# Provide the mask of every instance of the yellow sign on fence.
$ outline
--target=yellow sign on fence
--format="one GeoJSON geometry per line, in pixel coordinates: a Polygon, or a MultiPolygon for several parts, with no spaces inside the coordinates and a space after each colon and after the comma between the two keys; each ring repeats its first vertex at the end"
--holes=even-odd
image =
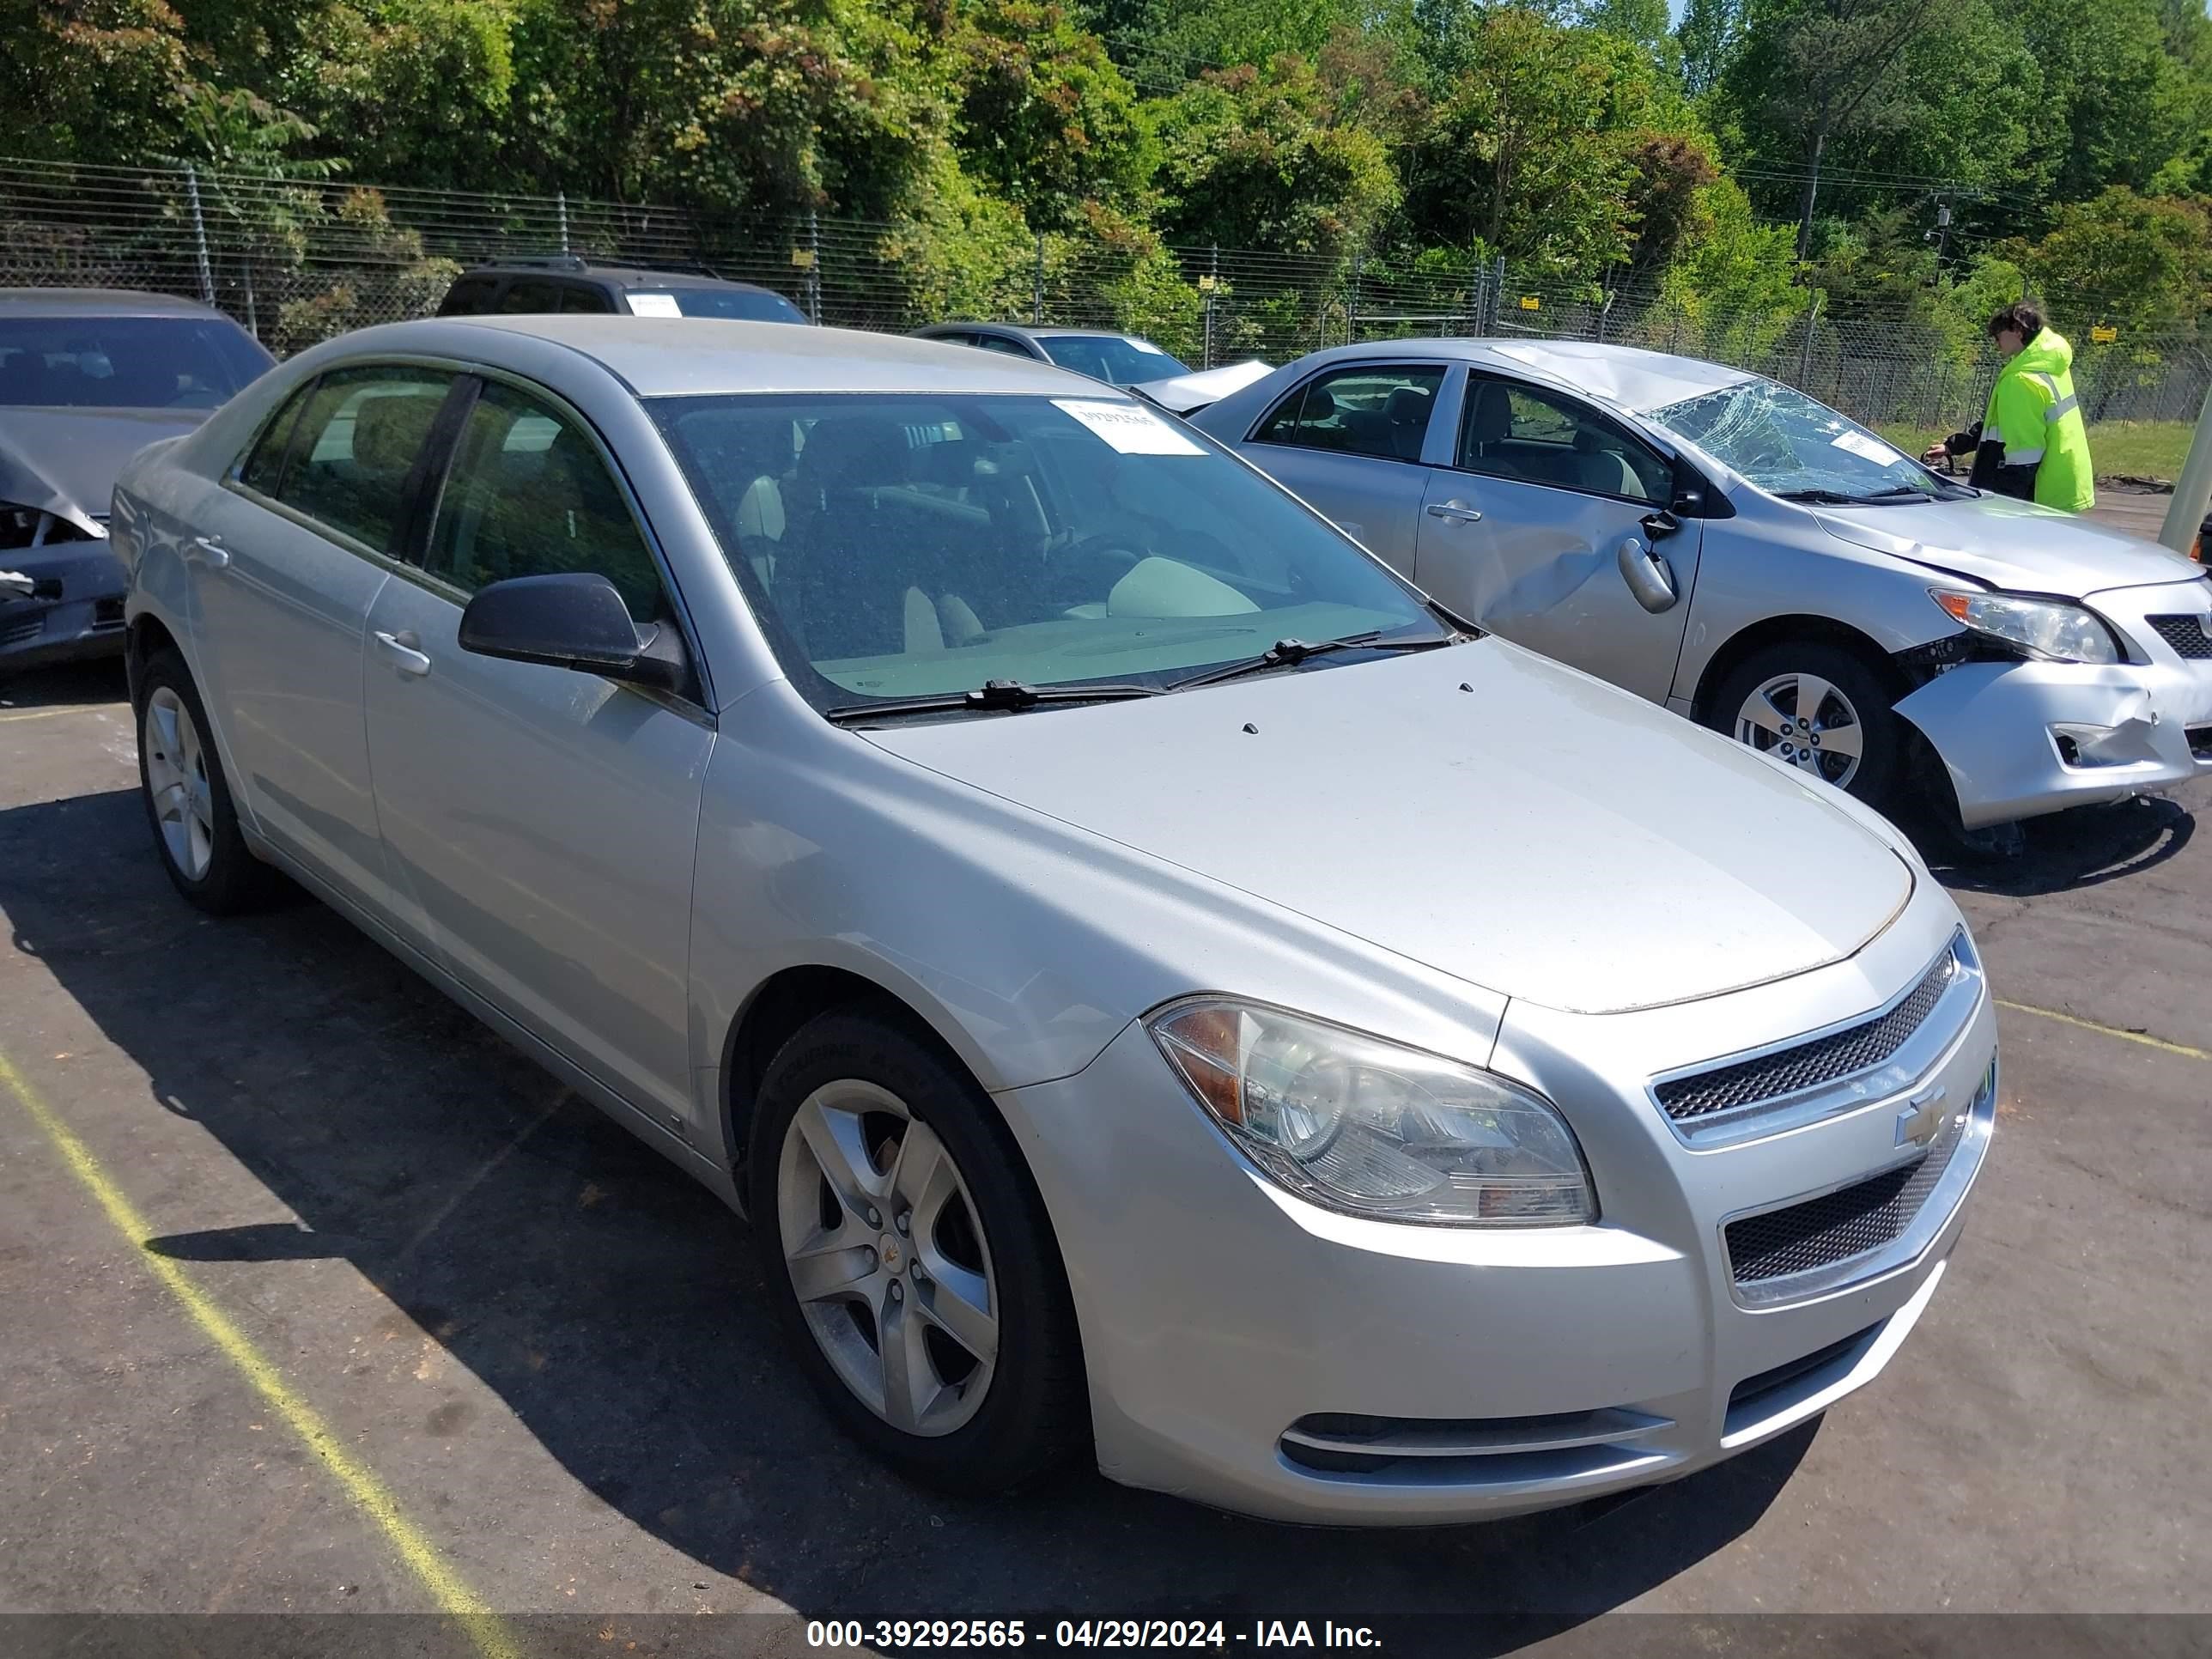
{"type": "Polygon", "coordinates": [[[1528,311],[1535,311],[1540,309],[1540,301],[1539,296],[1525,295],[1520,298],[1519,302],[1520,308],[1528,311]]]}
{"type": "Polygon", "coordinates": [[[1213,292],[1217,286],[1217,279],[1213,275],[1200,275],[1197,280],[1197,287],[1202,292],[1213,292]]]}
{"type": "Polygon", "coordinates": [[[2108,343],[2115,342],[2118,337],[2117,326],[2101,325],[2093,325],[2091,331],[2091,340],[2097,343],[2108,343]]]}
{"type": "Polygon", "coordinates": [[[812,267],[815,263],[815,254],[811,249],[800,248],[793,250],[791,256],[791,263],[795,267],[804,269],[812,267]]]}

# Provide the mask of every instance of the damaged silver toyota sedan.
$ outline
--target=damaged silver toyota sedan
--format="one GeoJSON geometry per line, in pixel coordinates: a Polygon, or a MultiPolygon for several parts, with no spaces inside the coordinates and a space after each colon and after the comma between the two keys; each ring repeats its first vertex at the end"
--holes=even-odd
{"type": "Polygon", "coordinates": [[[1966,830],[2174,786],[2212,770],[2212,580],[2181,556],[2064,514],[1973,490],[1936,474],[1850,421],[1789,387],[1728,367],[1629,348],[1565,341],[1388,341],[1313,353],[1193,416],[1444,604],[1507,637],[1592,672],[1883,806],[1918,774],[1966,830]]]}
{"type": "Polygon", "coordinates": [[[1676,1478],[1785,1431],[1875,1378],[1931,1304],[1990,1140],[1996,1082],[1993,1004],[1960,915],[1905,841],[1847,795],[1495,636],[1474,635],[1256,471],[1120,391],[1043,364],[923,342],[738,322],[539,316],[428,320],[355,333],[295,357],[190,436],[141,456],[118,489],[114,544],[130,563],[129,656],[152,844],[185,897],[216,913],[250,904],[284,870],[750,1218],[766,1296],[831,1416],[915,1479],[998,1491],[1085,1458],[1120,1480],[1294,1521],[1397,1523],[1482,1518],[1676,1478]]]}

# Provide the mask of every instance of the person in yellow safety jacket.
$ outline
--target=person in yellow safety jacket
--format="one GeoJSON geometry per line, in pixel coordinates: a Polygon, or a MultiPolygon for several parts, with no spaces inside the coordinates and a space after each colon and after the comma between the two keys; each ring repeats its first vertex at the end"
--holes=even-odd
{"type": "Polygon", "coordinates": [[[2039,308],[2025,301],[2004,307],[1990,319],[1986,328],[2005,358],[1982,422],[1930,448],[1923,461],[1969,453],[1974,456],[1970,482],[1973,486],[2071,512],[2084,512],[2094,503],[2094,466],[2070,374],[2073,350],[2066,340],[2048,327],[2039,308]]]}

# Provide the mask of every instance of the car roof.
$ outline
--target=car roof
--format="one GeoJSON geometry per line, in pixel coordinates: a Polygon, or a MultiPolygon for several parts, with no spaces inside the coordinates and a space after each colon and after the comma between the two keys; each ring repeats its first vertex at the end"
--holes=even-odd
{"type": "Polygon", "coordinates": [[[483,263],[465,270],[459,276],[565,276],[604,279],[627,287],[665,288],[680,287],[729,289],[773,294],[776,291],[758,283],[722,277],[702,271],[605,264],[581,258],[574,260],[522,258],[483,263]]]}
{"type": "Polygon", "coordinates": [[[785,392],[902,392],[951,394],[1006,393],[1071,396],[1096,400],[1123,396],[1097,381],[1037,361],[929,340],[841,328],[793,328],[789,324],[701,318],[650,318],[574,313],[453,316],[385,325],[341,337],[349,356],[413,351],[434,355],[490,351],[486,334],[550,342],[589,357],[619,376],[638,397],[785,392]],[[462,345],[461,331],[477,337],[477,343],[462,345]]]}
{"type": "Polygon", "coordinates": [[[932,325],[921,332],[936,332],[949,330],[989,329],[1035,340],[1066,337],[1090,337],[1124,339],[1133,337],[1125,330],[1066,325],[1042,325],[982,320],[957,320],[932,325]]]}
{"type": "Polygon", "coordinates": [[[15,315],[72,317],[146,317],[171,315],[228,319],[222,313],[199,302],[169,295],[135,289],[91,288],[0,288],[0,313],[15,315]]]}
{"type": "Polygon", "coordinates": [[[1627,410],[1649,410],[1758,378],[1747,370],[1637,347],[1583,341],[1461,337],[1380,341],[1334,349],[1303,361],[1304,369],[1331,362],[1383,362],[1411,356],[1442,357],[1514,373],[1530,373],[1607,399],[1627,410]]]}

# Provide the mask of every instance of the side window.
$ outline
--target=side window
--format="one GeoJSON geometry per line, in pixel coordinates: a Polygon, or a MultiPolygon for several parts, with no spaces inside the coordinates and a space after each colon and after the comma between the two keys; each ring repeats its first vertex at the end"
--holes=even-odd
{"type": "Polygon", "coordinates": [[[560,309],[562,285],[545,279],[526,278],[515,281],[501,299],[496,308],[501,314],[554,313],[560,309]]]}
{"type": "Polygon", "coordinates": [[[497,286],[496,278],[489,276],[470,276],[456,281],[439,308],[440,315],[458,315],[479,313],[488,309],[497,286]]]}
{"type": "Polygon", "coordinates": [[[292,459],[274,494],[276,500],[378,550],[388,550],[400,520],[408,477],[451,386],[452,375],[410,367],[379,366],[340,369],[323,376],[312,388],[300,414],[292,459]]]}
{"type": "Polygon", "coordinates": [[[1527,386],[1479,377],[1470,380],[1456,462],[1461,469],[1499,477],[1636,501],[1668,501],[1673,494],[1671,471],[1663,459],[1594,411],[1560,394],[1527,386]]]}
{"type": "Polygon", "coordinates": [[[272,498],[276,497],[301,411],[313,395],[313,383],[296,392],[262,430],[240,472],[238,480],[245,486],[272,498]]]}
{"type": "Polygon", "coordinates": [[[1256,441],[1417,462],[1445,370],[1441,364],[1387,366],[1361,363],[1325,372],[1289,396],[1272,411],[1255,434],[1256,441]]]}
{"type": "Polygon", "coordinates": [[[611,313],[615,308],[603,290],[580,284],[572,283],[562,285],[560,308],[563,313],[582,313],[602,314],[611,313]]]}
{"type": "Polygon", "coordinates": [[[568,416],[502,383],[486,384],[463,427],[429,540],[426,568],[466,592],[513,576],[596,571],[614,583],[637,622],[651,621],[661,610],[661,586],[657,568],[620,489],[586,432],[568,416]]]}

